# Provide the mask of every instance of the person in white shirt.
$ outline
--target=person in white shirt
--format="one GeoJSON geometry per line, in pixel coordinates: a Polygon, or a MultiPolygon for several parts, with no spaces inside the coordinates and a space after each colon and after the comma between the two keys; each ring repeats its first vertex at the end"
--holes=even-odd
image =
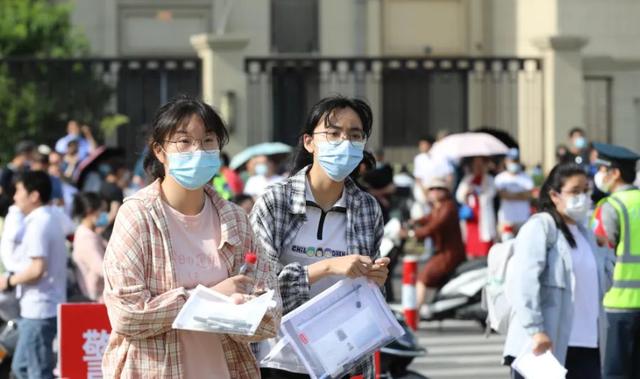
{"type": "Polygon", "coordinates": [[[495,185],[501,200],[500,207],[498,213],[499,231],[502,242],[514,238],[520,228],[529,218],[531,214],[530,205],[531,196],[534,185],[532,178],[523,170],[519,160],[517,151],[512,151],[505,160],[507,170],[496,176],[495,181],[495,185]]]}
{"type": "MultiPolygon", "coordinates": [[[[15,272],[24,269],[25,265],[25,259],[21,259],[21,255],[18,252],[17,247],[23,239],[24,233],[24,216],[17,206],[12,205],[9,209],[4,221],[2,233],[0,240],[0,257],[5,272],[15,272]]],[[[15,291],[4,291],[0,293],[0,317],[6,321],[15,319],[19,317],[19,305],[15,291]]]]}
{"type": "Polygon", "coordinates": [[[276,168],[274,162],[264,155],[253,157],[251,162],[254,169],[254,175],[247,180],[244,189],[244,193],[253,197],[256,198],[263,194],[270,185],[281,182],[285,179],[284,177],[276,174],[276,168]]]}
{"type": "Polygon", "coordinates": [[[17,248],[21,254],[29,259],[23,268],[15,273],[9,272],[0,279],[0,291],[7,291],[19,285],[20,312],[21,318],[18,325],[20,331],[16,348],[12,363],[12,371],[17,378],[52,378],[55,361],[52,346],[57,329],[57,306],[66,301],[66,280],[67,252],[65,244],[65,234],[62,225],[58,219],[59,212],[53,212],[52,208],[45,206],[50,200],[52,189],[50,177],[45,173],[40,171],[27,172],[17,181],[14,199],[15,204],[25,216],[23,237],[17,248]]]}
{"type": "Polygon", "coordinates": [[[429,213],[428,202],[425,194],[428,192],[427,185],[433,178],[445,178],[449,186],[453,187],[453,177],[454,171],[452,166],[445,158],[434,156],[429,153],[435,141],[431,136],[421,137],[418,143],[419,154],[415,155],[413,174],[415,181],[413,194],[416,201],[421,209],[412,209],[412,218],[419,218],[429,213]]]}

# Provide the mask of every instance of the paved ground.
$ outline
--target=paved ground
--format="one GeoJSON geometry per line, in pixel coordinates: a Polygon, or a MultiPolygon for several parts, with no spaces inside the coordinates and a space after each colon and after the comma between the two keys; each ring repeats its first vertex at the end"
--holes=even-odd
{"type": "MultiPolygon", "coordinates": [[[[509,371],[507,367],[501,365],[501,356],[505,337],[493,335],[486,339],[484,331],[476,322],[452,320],[441,322],[422,322],[417,333],[422,346],[428,350],[426,356],[415,360],[409,369],[416,374],[401,379],[505,379],[509,378],[509,371]]],[[[396,302],[401,299],[401,263],[393,272],[393,285],[396,302]]],[[[393,304],[392,308],[401,310],[400,304],[393,304]]]]}
{"type": "Polygon", "coordinates": [[[492,335],[487,339],[478,324],[472,322],[451,320],[453,321],[422,323],[418,332],[420,343],[428,350],[426,356],[415,360],[410,367],[411,370],[430,379],[461,379],[465,378],[482,379],[505,379],[509,377],[508,369],[500,364],[501,354],[504,340],[502,336],[492,335]]]}

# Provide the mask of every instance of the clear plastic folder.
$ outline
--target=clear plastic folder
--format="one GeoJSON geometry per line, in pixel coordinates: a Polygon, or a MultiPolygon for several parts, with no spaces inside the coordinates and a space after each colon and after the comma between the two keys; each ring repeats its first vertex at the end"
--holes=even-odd
{"type": "Polygon", "coordinates": [[[254,335],[268,308],[276,305],[273,299],[273,289],[260,296],[240,305],[235,304],[229,297],[203,286],[199,285],[192,293],[171,326],[175,329],[179,329],[227,334],[254,335]]]}
{"type": "Polygon", "coordinates": [[[283,317],[280,332],[283,338],[265,359],[276,354],[286,346],[290,345],[302,361],[312,378],[337,378],[347,373],[366,357],[403,334],[403,330],[386,303],[378,287],[373,283],[363,278],[342,280],[300,307],[283,317]]]}

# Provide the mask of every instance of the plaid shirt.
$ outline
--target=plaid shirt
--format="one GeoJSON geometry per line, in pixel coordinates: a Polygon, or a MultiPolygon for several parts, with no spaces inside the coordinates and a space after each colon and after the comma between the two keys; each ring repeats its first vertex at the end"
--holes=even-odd
{"type": "MultiPolygon", "coordinates": [[[[283,313],[285,314],[299,307],[310,299],[310,287],[307,267],[299,263],[293,263],[283,266],[280,262],[280,254],[292,244],[306,218],[306,199],[305,195],[307,166],[284,182],[273,185],[257,201],[251,213],[250,217],[254,232],[274,265],[278,275],[279,288],[283,303],[283,313]]],[[[359,189],[351,179],[347,177],[343,191],[346,191],[347,225],[346,237],[348,254],[359,254],[377,257],[384,230],[384,225],[380,207],[373,197],[359,189]]],[[[367,356],[355,371],[364,374],[365,379],[374,378],[373,358],[367,356]]]]}
{"type": "MultiPolygon", "coordinates": [[[[104,269],[105,285],[104,298],[112,328],[112,332],[103,360],[103,374],[105,378],[181,378],[183,374],[181,358],[181,348],[176,330],[172,329],[172,323],[188,297],[187,289],[176,286],[176,276],[172,254],[171,242],[160,195],[160,182],[156,181],[125,201],[118,213],[112,235],[104,257],[104,269]]],[[[221,234],[219,253],[228,270],[229,276],[234,276],[243,261],[245,251],[255,251],[259,256],[255,272],[256,289],[269,288],[277,289],[277,280],[263,251],[255,242],[246,214],[238,207],[220,198],[211,187],[205,186],[206,195],[211,198],[220,218],[221,234]]],[[[249,337],[222,335],[221,342],[231,378],[259,378],[259,368],[248,343],[276,336],[279,325],[282,309],[278,307],[266,314],[255,336],[249,337]]],[[[278,295],[275,300],[280,304],[278,295]]]]}

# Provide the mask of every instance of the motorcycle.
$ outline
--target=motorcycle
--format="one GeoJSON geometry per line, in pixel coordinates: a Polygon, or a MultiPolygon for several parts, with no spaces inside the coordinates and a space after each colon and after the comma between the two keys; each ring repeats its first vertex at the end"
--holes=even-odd
{"type": "Polygon", "coordinates": [[[476,321],[484,328],[486,324],[487,311],[482,308],[482,290],[486,284],[487,270],[487,264],[486,259],[476,259],[478,260],[467,261],[458,266],[444,286],[438,290],[433,300],[427,307],[420,310],[421,319],[427,321],[439,321],[447,319],[469,320],[476,321]]]}

